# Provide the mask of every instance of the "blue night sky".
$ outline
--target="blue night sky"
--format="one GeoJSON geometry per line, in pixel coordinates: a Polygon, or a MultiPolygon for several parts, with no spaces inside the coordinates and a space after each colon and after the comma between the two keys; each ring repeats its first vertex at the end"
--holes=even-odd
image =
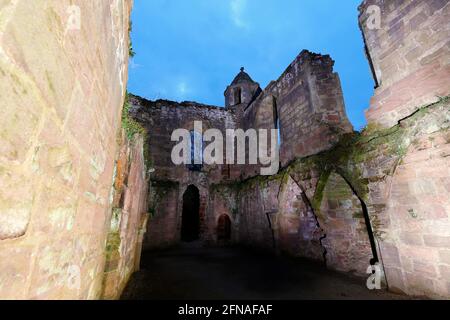
{"type": "Polygon", "coordinates": [[[178,101],[188,100],[220,106],[224,105],[223,92],[242,66],[264,89],[271,80],[276,80],[302,49],[329,55],[336,61],[335,70],[340,74],[348,116],[357,130],[365,125],[364,111],[368,106],[374,85],[364,53],[362,37],[358,27],[357,8],[362,0],[188,0],[134,0],[132,39],[136,56],[131,60],[128,90],[133,93],[152,100],[161,98],[178,101]]]}

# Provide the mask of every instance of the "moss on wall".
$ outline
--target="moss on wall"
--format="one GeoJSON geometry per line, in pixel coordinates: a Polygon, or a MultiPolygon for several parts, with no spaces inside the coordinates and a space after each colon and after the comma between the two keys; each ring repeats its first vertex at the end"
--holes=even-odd
{"type": "Polygon", "coordinates": [[[118,231],[114,231],[116,232],[110,232],[108,235],[106,249],[106,261],[111,261],[118,257],[119,253],[120,244],[121,242],[120,235],[118,231]]]}
{"type": "Polygon", "coordinates": [[[130,21],[129,26],[129,55],[132,59],[136,54],[133,47],[132,39],[131,35],[132,31],[132,21],[130,21]]]}
{"type": "Polygon", "coordinates": [[[448,112],[449,106],[449,96],[442,98],[436,103],[419,108],[415,113],[404,119],[400,120],[398,124],[388,129],[384,129],[372,124],[368,125],[362,132],[356,132],[342,135],[340,139],[333,148],[315,155],[296,159],[281,170],[277,175],[269,176],[257,176],[241,181],[212,186],[216,189],[229,188],[239,192],[267,186],[270,181],[279,180],[281,188],[286,177],[290,175],[304,176],[314,171],[320,174],[311,203],[316,214],[320,215],[320,204],[322,200],[324,189],[331,172],[336,172],[342,176],[361,199],[367,202],[369,193],[369,179],[364,177],[363,170],[367,167],[378,167],[380,159],[391,159],[395,166],[386,166],[380,174],[391,175],[395,171],[395,167],[399,164],[417,135],[421,132],[428,131],[427,127],[449,129],[449,120],[441,117],[442,109],[448,112]]]}
{"type": "Polygon", "coordinates": [[[161,203],[163,198],[167,195],[170,190],[177,190],[179,186],[177,182],[162,180],[151,180],[151,187],[149,201],[149,211],[150,217],[154,217],[157,212],[157,206],[161,203]]]}
{"type": "Polygon", "coordinates": [[[128,139],[131,141],[136,141],[136,135],[141,136],[144,142],[143,152],[145,164],[146,168],[149,169],[153,167],[153,162],[150,155],[150,150],[148,140],[148,135],[147,131],[142,124],[135,120],[130,113],[131,105],[129,101],[130,94],[127,92],[124,105],[122,112],[122,128],[124,129],[128,139]]]}
{"type": "Polygon", "coordinates": [[[144,136],[146,136],[146,131],[142,125],[131,117],[129,114],[130,108],[131,106],[128,99],[128,93],[127,93],[122,113],[122,126],[126,133],[129,140],[132,140],[133,138],[136,134],[140,134],[144,136]]]}

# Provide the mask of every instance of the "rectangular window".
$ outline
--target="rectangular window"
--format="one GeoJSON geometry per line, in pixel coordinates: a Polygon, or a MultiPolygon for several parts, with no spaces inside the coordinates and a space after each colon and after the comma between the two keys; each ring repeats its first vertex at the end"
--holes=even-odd
{"type": "Polygon", "coordinates": [[[189,170],[194,171],[201,171],[202,167],[203,159],[203,138],[201,134],[193,130],[191,132],[190,130],[191,146],[191,164],[187,166],[189,170]]]}

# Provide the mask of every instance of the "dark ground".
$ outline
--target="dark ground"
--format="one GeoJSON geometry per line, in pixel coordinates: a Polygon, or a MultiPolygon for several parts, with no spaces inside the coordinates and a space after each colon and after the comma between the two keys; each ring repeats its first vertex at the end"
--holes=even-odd
{"type": "Polygon", "coordinates": [[[153,252],[144,252],[141,263],[141,271],[134,274],[123,294],[122,299],[127,300],[133,299],[208,300],[238,300],[281,299],[285,300],[302,299],[404,299],[405,297],[396,295],[380,290],[369,291],[366,287],[366,280],[327,270],[322,265],[304,260],[264,255],[240,248],[203,248],[194,242],[193,244],[184,244],[176,248],[165,251],[153,252]]]}

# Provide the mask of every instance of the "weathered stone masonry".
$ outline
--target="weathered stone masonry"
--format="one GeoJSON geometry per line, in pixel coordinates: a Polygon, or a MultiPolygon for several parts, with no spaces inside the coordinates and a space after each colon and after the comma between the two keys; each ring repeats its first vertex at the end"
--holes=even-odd
{"type": "Polygon", "coordinates": [[[243,128],[261,128],[272,129],[277,120],[271,115],[275,114],[279,119],[280,132],[282,144],[280,159],[283,166],[298,157],[302,157],[317,153],[326,149],[335,143],[341,133],[352,132],[352,127],[345,114],[344,104],[339,76],[333,72],[334,61],[327,55],[314,54],[305,50],[296,58],[277,81],[272,81],[253,103],[246,107],[243,119],[243,128]]]}
{"type": "Polygon", "coordinates": [[[155,170],[150,198],[151,228],[144,242],[149,249],[177,244],[180,240],[182,197],[188,185],[195,185],[201,192],[201,238],[204,242],[217,244],[220,217],[227,216],[231,222],[231,242],[267,250],[321,261],[332,269],[364,276],[370,264],[378,263],[383,271],[383,283],[388,289],[412,295],[450,298],[449,255],[450,249],[449,156],[450,138],[448,128],[450,123],[448,61],[448,1],[366,1],[360,6],[360,23],[377,87],[367,114],[369,125],[360,133],[354,132],[346,117],[339,78],[333,71],[333,62],[330,57],[303,51],[277,81],[272,82],[263,90],[242,70],[225,90],[225,109],[197,104],[162,101],[151,102],[134,96],[131,115],[148,128],[155,170]],[[177,128],[190,128],[194,120],[201,120],[222,131],[226,128],[279,128],[281,136],[281,171],[272,177],[259,176],[259,166],[204,166],[201,171],[190,171],[184,166],[170,168],[170,133],[177,128]],[[367,7],[377,4],[381,11],[381,29],[373,30],[367,28],[367,7]]]}
{"type": "Polygon", "coordinates": [[[365,39],[368,56],[370,61],[373,66],[374,78],[378,86],[372,99],[370,107],[367,111],[368,122],[375,122],[386,127],[394,126],[397,121],[409,115],[419,107],[438,101],[439,97],[448,95],[450,88],[449,77],[450,79],[450,31],[449,27],[450,9],[448,1],[444,0],[385,1],[381,0],[365,0],[360,7],[360,25],[365,39]],[[372,28],[370,24],[366,23],[370,16],[367,9],[374,5],[380,8],[380,14],[381,24],[380,28],[372,28]]]}
{"type": "Polygon", "coordinates": [[[333,70],[333,61],[329,56],[302,51],[281,76],[263,89],[242,69],[225,91],[225,108],[190,102],[150,101],[131,95],[126,99],[127,69],[131,0],[91,1],[44,1],[0,0],[0,96],[2,114],[0,124],[0,299],[113,299],[119,297],[130,275],[139,268],[141,248],[154,249],[175,245],[181,241],[183,201],[186,190],[198,190],[199,239],[204,243],[218,245],[233,243],[322,262],[332,269],[364,276],[368,266],[378,262],[383,272],[383,285],[393,291],[436,298],[450,298],[450,151],[449,2],[445,0],[365,0],[360,7],[360,24],[377,88],[366,115],[370,124],[360,133],[354,132],[346,116],[339,77],[333,70]],[[180,128],[192,130],[194,120],[202,121],[205,129],[279,129],[281,136],[281,168],[276,176],[259,176],[260,165],[174,166],[170,160],[172,130],[180,128]],[[368,28],[368,8],[374,5],[381,9],[380,29],[368,28]],[[67,23],[73,4],[79,8],[81,17],[80,29],[67,28],[67,23]]]}
{"type": "Polygon", "coordinates": [[[146,235],[145,248],[152,248],[172,245],[180,240],[182,200],[183,195],[188,186],[192,184],[198,188],[200,193],[200,216],[201,222],[200,229],[206,229],[207,205],[209,197],[209,188],[211,183],[217,183],[229,179],[229,171],[227,165],[205,166],[201,172],[191,171],[184,166],[175,166],[171,160],[171,150],[174,144],[171,140],[171,135],[174,129],[182,128],[193,131],[194,120],[202,121],[204,130],[215,127],[225,133],[225,129],[235,127],[235,116],[222,108],[186,102],[181,104],[163,100],[152,102],[130,95],[130,114],[148,130],[148,144],[151,164],[155,170],[151,177],[151,188],[150,193],[153,200],[150,213],[155,215],[151,221],[151,226],[146,235]]]}
{"type": "MultiPolygon", "coordinates": [[[[114,196],[113,188],[115,165],[119,149],[121,113],[126,92],[129,30],[129,17],[132,5],[132,0],[96,1],[67,0],[49,1],[6,1],[0,2],[0,138],[0,299],[96,299],[102,296],[104,282],[106,241],[110,228],[114,196]],[[80,29],[68,28],[70,15],[78,12],[81,19],[80,29]]],[[[128,190],[125,195],[120,227],[122,261],[115,280],[107,279],[107,297],[117,296],[118,292],[110,287],[120,287],[134,267],[133,247],[140,242],[136,238],[146,196],[134,191],[145,192],[146,185],[140,176],[145,173],[136,161],[132,164],[128,175],[128,190]]],[[[139,144],[130,151],[134,160],[139,158],[139,144]]]]}
{"type": "Polygon", "coordinates": [[[150,211],[154,214],[149,231],[146,236],[145,247],[150,248],[172,245],[180,240],[182,199],[184,192],[189,185],[194,185],[200,190],[200,202],[201,236],[204,241],[216,242],[216,224],[221,215],[227,215],[230,220],[240,219],[233,216],[232,211],[226,208],[218,197],[212,197],[211,187],[226,181],[241,181],[259,174],[259,165],[229,165],[229,164],[206,166],[199,172],[189,170],[184,166],[175,166],[170,159],[171,151],[175,143],[171,141],[171,135],[174,130],[180,128],[193,130],[194,121],[203,121],[203,131],[212,128],[219,129],[225,137],[225,130],[239,128],[271,129],[275,128],[277,121],[276,117],[280,117],[281,135],[285,152],[280,159],[284,165],[297,157],[310,155],[329,148],[344,132],[350,132],[352,128],[346,117],[339,78],[333,71],[333,62],[330,57],[315,54],[304,50],[277,81],[272,82],[264,92],[242,69],[225,92],[226,108],[204,105],[192,102],[179,103],[162,100],[153,102],[134,96],[130,98],[131,107],[130,114],[148,130],[148,143],[151,159],[155,172],[152,177],[151,201],[153,205],[150,211]],[[223,209],[215,210],[216,203],[223,209]],[[310,143],[303,139],[310,139],[310,143]],[[297,145],[296,142],[305,141],[297,145]],[[236,98],[236,89],[239,94],[236,98]]]}
{"type": "Polygon", "coordinates": [[[415,295],[448,296],[448,278],[445,272],[448,262],[445,255],[448,250],[448,191],[449,172],[448,167],[449,136],[448,129],[450,116],[448,99],[437,104],[429,106],[387,131],[374,131],[366,130],[360,134],[348,134],[332,149],[309,157],[297,159],[277,175],[269,178],[257,177],[244,182],[217,186],[221,193],[228,189],[234,190],[239,202],[239,241],[249,245],[285,252],[290,254],[324,261],[331,268],[363,275],[372,259],[377,257],[384,268],[389,288],[415,295]],[[371,244],[370,231],[375,239],[371,244]]]}
{"type": "Polygon", "coordinates": [[[116,162],[112,204],[112,214],[106,246],[106,255],[105,276],[103,282],[102,298],[107,299],[119,298],[132,273],[139,270],[143,239],[147,228],[148,212],[148,176],[144,151],[144,139],[142,135],[136,134],[131,136],[123,129],[121,139],[119,155],[116,162]]]}

